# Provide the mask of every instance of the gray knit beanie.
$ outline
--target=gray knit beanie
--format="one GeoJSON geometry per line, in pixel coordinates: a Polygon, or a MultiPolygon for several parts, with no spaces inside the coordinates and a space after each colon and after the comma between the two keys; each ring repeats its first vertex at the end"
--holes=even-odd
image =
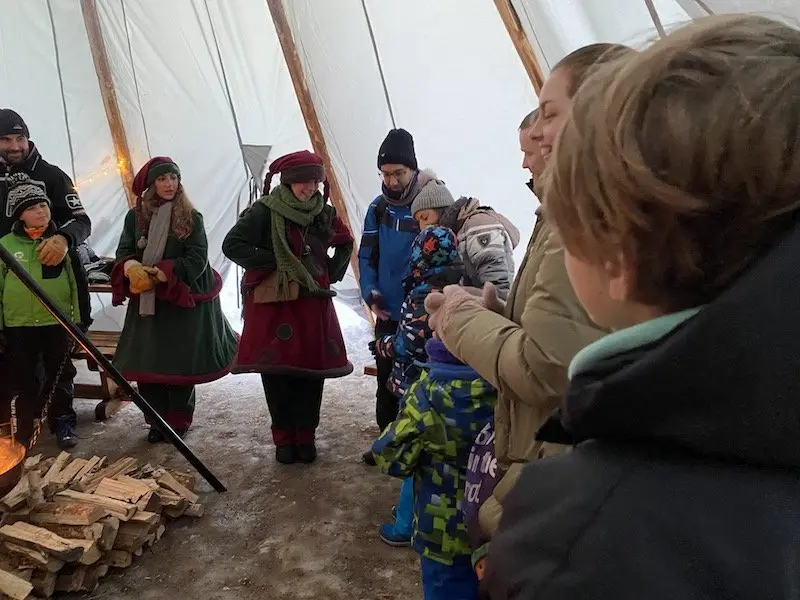
{"type": "Polygon", "coordinates": [[[412,216],[419,211],[429,209],[442,209],[451,206],[455,201],[454,197],[448,189],[443,181],[437,179],[433,179],[422,188],[413,201],[411,207],[411,212],[412,216]]]}

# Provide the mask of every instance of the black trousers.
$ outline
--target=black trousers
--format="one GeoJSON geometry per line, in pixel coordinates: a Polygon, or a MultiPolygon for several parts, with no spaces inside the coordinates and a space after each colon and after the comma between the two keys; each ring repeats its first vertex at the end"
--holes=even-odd
{"type": "Polygon", "coordinates": [[[261,377],[271,418],[273,440],[276,446],[314,443],[315,433],[320,421],[320,413],[324,384],[324,379],[311,379],[280,375],[265,375],[261,377]]]}
{"type": "Polygon", "coordinates": [[[6,397],[0,408],[0,420],[7,422],[11,416],[11,400],[16,397],[16,412],[19,436],[22,439],[28,439],[32,433],[34,420],[39,417],[49,394],[56,384],[56,388],[48,414],[48,419],[51,426],[57,418],[64,415],[65,407],[72,411],[72,379],[75,373],[75,369],[68,355],[70,345],[69,336],[59,325],[38,327],[11,327],[4,330],[6,341],[6,350],[4,360],[4,380],[7,384],[6,397]],[[66,359],[59,382],[56,381],[59,369],[66,359]],[[69,375],[69,387],[65,389],[61,384],[69,375]]]}
{"type": "MultiPolygon", "coordinates": [[[[376,405],[376,420],[381,432],[398,417],[399,400],[391,391],[388,385],[393,367],[393,359],[376,358],[377,376],[376,405]]],[[[378,319],[375,326],[375,338],[395,334],[398,326],[398,321],[386,321],[378,319]]]]}

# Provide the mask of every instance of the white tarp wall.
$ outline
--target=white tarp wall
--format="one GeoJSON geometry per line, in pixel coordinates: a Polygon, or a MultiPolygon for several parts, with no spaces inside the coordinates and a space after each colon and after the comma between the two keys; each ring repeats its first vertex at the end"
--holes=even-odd
{"type": "MultiPolygon", "coordinates": [[[[522,118],[538,104],[531,84],[491,0],[406,0],[402,3],[370,0],[365,3],[372,26],[397,127],[407,128],[414,136],[419,166],[432,169],[446,182],[454,195],[473,195],[510,217],[522,230],[521,254],[532,229],[536,202],[527,189],[518,146],[517,127],[522,118]]],[[[335,169],[344,191],[356,236],[360,233],[366,208],[381,190],[376,160],[378,149],[389,129],[393,126],[361,0],[322,2],[318,0],[292,0],[284,4],[335,169]]]]}
{"type": "Polygon", "coordinates": [[[119,233],[118,223],[126,207],[115,155],[90,52],[86,33],[78,3],[71,0],[28,0],[24,1],[0,0],[0,106],[16,108],[23,116],[44,159],[59,166],[72,177],[80,189],[81,198],[94,223],[93,243],[104,251],[114,249],[119,233]]]}
{"type": "Polygon", "coordinates": [[[244,144],[273,145],[272,158],[288,150],[308,146],[307,134],[265,3],[258,0],[226,2],[198,0],[108,0],[98,6],[135,169],[155,155],[170,155],[181,167],[186,191],[203,213],[209,240],[209,258],[218,268],[223,262],[220,243],[248,201],[249,189],[237,129],[244,144]],[[225,78],[231,93],[233,111],[227,94],[225,78]]]}

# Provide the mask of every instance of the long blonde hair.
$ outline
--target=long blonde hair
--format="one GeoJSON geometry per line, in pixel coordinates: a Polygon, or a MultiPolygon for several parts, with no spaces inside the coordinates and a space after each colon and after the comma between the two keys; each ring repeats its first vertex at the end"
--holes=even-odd
{"type": "MultiPolygon", "coordinates": [[[[182,184],[179,184],[177,192],[173,200],[172,216],[171,221],[171,229],[176,238],[183,240],[187,238],[193,232],[194,220],[193,213],[195,209],[188,197],[182,184]]],[[[151,186],[142,196],[142,205],[144,222],[149,223],[153,213],[155,206],[154,200],[156,199],[155,186],[151,186]]]]}

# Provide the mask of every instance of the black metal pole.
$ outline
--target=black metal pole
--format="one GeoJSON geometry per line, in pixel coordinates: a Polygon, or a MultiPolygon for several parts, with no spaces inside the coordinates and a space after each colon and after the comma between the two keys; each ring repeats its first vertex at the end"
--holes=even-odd
{"type": "Polygon", "coordinates": [[[75,324],[71,322],[53,302],[35,280],[27,273],[4,247],[0,244],[0,258],[10,269],[68,332],[71,336],[114,381],[147,417],[154,424],[161,430],[172,444],[217,492],[225,492],[228,488],[214,475],[149,403],[145,400],[75,324]]]}

